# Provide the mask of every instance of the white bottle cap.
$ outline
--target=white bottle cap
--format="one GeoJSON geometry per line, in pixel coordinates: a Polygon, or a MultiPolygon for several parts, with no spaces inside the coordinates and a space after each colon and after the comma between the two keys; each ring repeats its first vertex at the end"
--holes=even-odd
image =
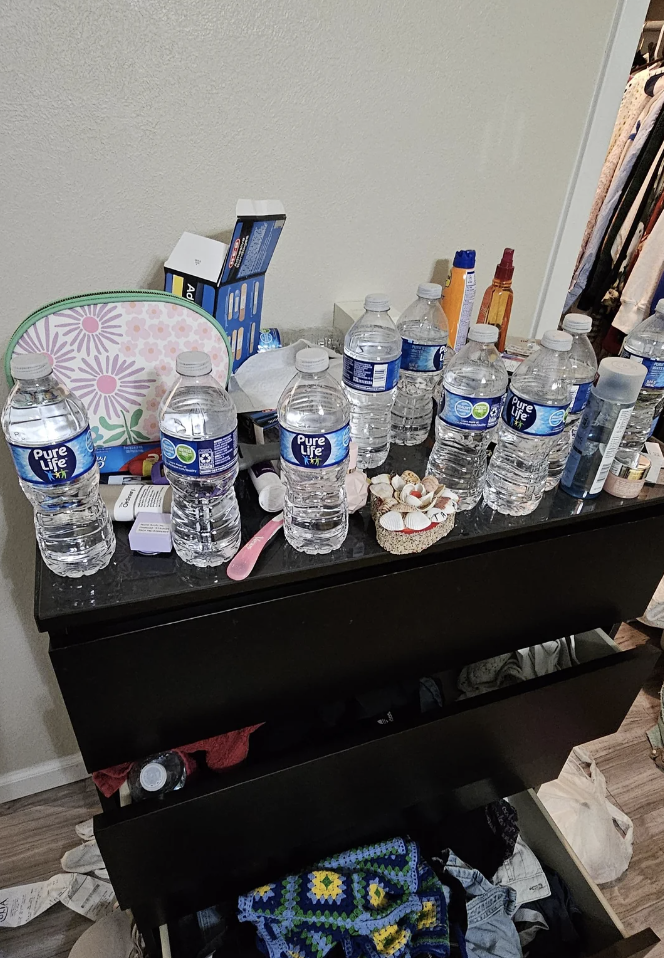
{"type": "Polygon", "coordinates": [[[475,342],[484,343],[495,343],[499,335],[499,330],[497,326],[486,323],[475,324],[470,327],[468,333],[468,339],[475,342]]]}
{"type": "Polygon", "coordinates": [[[558,351],[567,351],[571,349],[573,341],[571,335],[567,332],[556,330],[546,330],[541,338],[541,344],[543,347],[558,351]]]}
{"type": "Polygon", "coordinates": [[[581,313],[569,313],[564,319],[562,328],[570,333],[588,333],[592,327],[592,321],[591,317],[581,313]]]}
{"type": "Polygon", "coordinates": [[[208,354],[201,351],[189,351],[178,354],[176,361],[176,372],[184,376],[195,377],[208,375],[212,370],[212,363],[208,354]]]}
{"type": "Polygon", "coordinates": [[[423,283],[418,285],[417,294],[418,297],[430,300],[439,300],[442,296],[442,287],[440,284],[432,283],[423,283]]]}
{"type": "Polygon", "coordinates": [[[165,768],[160,764],[156,762],[151,762],[142,767],[139,777],[140,784],[144,790],[151,792],[159,791],[166,784],[167,778],[167,773],[165,768]]]}
{"type": "Polygon", "coordinates": [[[11,359],[10,367],[12,376],[15,380],[43,378],[52,372],[52,365],[47,353],[32,353],[14,354],[11,359]]]}
{"type": "Polygon", "coordinates": [[[629,359],[618,357],[609,357],[601,360],[598,369],[598,376],[592,391],[601,399],[628,404],[636,403],[648,369],[635,357],[629,359]]]}
{"type": "Polygon", "coordinates": [[[320,372],[326,370],[329,366],[329,357],[326,350],[321,347],[307,347],[302,349],[296,354],[295,361],[296,370],[303,372],[320,372]]]}
{"type": "Polygon", "coordinates": [[[365,298],[364,305],[365,310],[382,312],[390,310],[390,301],[388,296],[383,293],[376,293],[372,294],[368,294],[365,298]]]}

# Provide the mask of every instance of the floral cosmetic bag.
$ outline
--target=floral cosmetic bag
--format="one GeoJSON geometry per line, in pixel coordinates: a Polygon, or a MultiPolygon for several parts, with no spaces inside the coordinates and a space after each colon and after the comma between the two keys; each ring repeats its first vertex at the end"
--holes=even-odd
{"type": "Polygon", "coordinates": [[[86,405],[95,447],[114,446],[159,441],[158,406],[175,376],[175,360],[180,351],[201,350],[211,355],[213,376],[223,385],[227,386],[231,364],[229,339],[210,314],[194,303],[168,293],[134,290],[86,295],[51,303],[29,316],[14,333],[5,356],[5,372],[11,386],[10,362],[13,353],[44,352],[49,356],[55,373],[86,405]]]}

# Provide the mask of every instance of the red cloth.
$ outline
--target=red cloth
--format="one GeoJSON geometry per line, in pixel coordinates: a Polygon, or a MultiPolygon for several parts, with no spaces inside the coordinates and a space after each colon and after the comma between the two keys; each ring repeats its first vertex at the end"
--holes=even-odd
{"type": "MultiPolygon", "coordinates": [[[[205,763],[212,771],[220,771],[240,763],[246,759],[249,747],[249,737],[252,732],[260,727],[260,723],[255,725],[195,742],[171,750],[178,753],[184,761],[187,775],[191,774],[197,766],[193,753],[201,751],[205,753],[205,763]]],[[[117,791],[126,779],[134,763],[128,762],[107,768],[93,773],[93,781],[105,797],[109,797],[117,791]]]]}

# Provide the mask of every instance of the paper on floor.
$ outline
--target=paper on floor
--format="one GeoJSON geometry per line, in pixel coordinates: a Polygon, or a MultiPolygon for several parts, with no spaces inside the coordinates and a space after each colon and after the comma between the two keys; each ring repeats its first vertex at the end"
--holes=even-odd
{"type": "Polygon", "coordinates": [[[49,880],[7,888],[0,891],[0,927],[17,927],[26,924],[59,901],[74,911],[94,921],[111,911],[115,900],[115,895],[111,884],[93,877],[76,874],[55,875],[49,880]]]}

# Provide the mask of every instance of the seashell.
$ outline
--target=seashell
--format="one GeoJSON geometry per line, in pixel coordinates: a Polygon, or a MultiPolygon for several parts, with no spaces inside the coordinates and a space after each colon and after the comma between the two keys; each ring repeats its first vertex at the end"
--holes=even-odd
{"type": "Polygon", "coordinates": [[[455,502],[459,502],[459,495],[454,492],[450,489],[444,486],[441,494],[455,502]]]}
{"type": "Polygon", "coordinates": [[[405,528],[414,531],[421,531],[430,526],[432,521],[429,516],[420,511],[418,511],[407,514],[404,520],[405,528]]]}
{"type": "Polygon", "coordinates": [[[374,502],[373,512],[374,518],[378,518],[387,512],[398,506],[397,500],[393,498],[384,500],[376,498],[374,502]]]}
{"type": "Polygon", "coordinates": [[[434,498],[434,492],[429,492],[421,496],[420,501],[420,508],[425,509],[433,502],[434,498]]]}
{"type": "Polygon", "coordinates": [[[390,484],[391,478],[389,474],[381,474],[370,479],[370,485],[386,484],[390,484]]]}
{"type": "Polygon", "coordinates": [[[454,510],[455,508],[455,504],[453,499],[449,496],[440,496],[435,499],[434,506],[439,509],[446,509],[450,504],[454,510]]]}
{"type": "Polygon", "coordinates": [[[430,520],[432,522],[439,524],[443,522],[447,519],[447,514],[442,510],[433,506],[426,510],[425,514],[430,520]]]}
{"type": "Polygon", "coordinates": [[[401,501],[407,502],[410,501],[410,497],[412,497],[413,504],[419,504],[422,496],[426,494],[426,491],[420,483],[406,483],[400,491],[398,495],[401,501]]]}
{"type": "Polygon", "coordinates": [[[381,499],[393,498],[394,492],[391,485],[382,483],[383,484],[371,484],[370,489],[371,493],[381,499]]]}
{"type": "Polygon", "coordinates": [[[397,511],[403,514],[407,514],[415,511],[419,511],[418,507],[411,505],[398,501],[396,505],[393,507],[393,511],[397,511]]]}
{"type": "Polygon", "coordinates": [[[392,486],[397,492],[401,490],[405,484],[405,480],[400,476],[397,475],[392,478],[391,483],[392,486]]]}
{"type": "Polygon", "coordinates": [[[438,489],[440,484],[437,479],[432,476],[425,476],[422,481],[422,484],[428,493],[435,493],[438,489]]]}
{"type": "Polygon", "coordinates": [[[407,483],[411,483],[418,484],[420,481],[419,477],[414,472],[410,470],[406,470],[401,474],[401,478],[407,483]]]}
{"type": "Polygon", "coordinates": [[[400,513],[393,511],[388,511],[381,516],[379,520],[381,526],[388,531],[401,531],[405,528],[404,520],[400,513]]]}

